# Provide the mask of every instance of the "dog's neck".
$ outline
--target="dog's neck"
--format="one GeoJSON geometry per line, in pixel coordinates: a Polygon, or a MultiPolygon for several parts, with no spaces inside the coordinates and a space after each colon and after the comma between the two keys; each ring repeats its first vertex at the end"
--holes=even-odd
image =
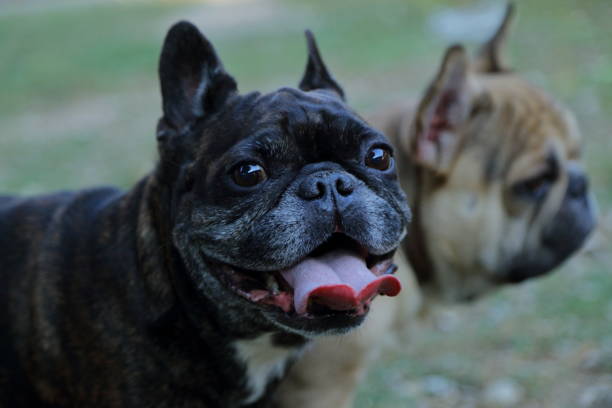
{"type": "Polygon", "coordinates": [[[429,248],[428,250],[426,231],[422,224],[423,186],[425,176],[423,175],[424,169],[412,163],[406,163],[410,168],[410,178],[409,183],[401,183],[411,186],[406,190],[413,216],[409,228],[408,239],[404,240],[402,244],[411,267],[419,284],[422,285],[432,280],[435,273],[435,268],[430,256],[429,248]]]}
{"type": "Polygon", "coordinates": [[[388,110],[373,117],[373,122],[383,124],[381,128],[392,142],[402,159],[397,163],[401,185],[407,196],[412,215],[412,220],[409,226],[408,237],[402,244],[410,264],[420,284],[427,282],[433,278],[435,270],[429,254],[425,231],[422,224],[421,207],[423,203],[424,185],[427,175],[425,169],[411,161],[408,154],[409,144],[408,137],[415,113],[416,103],[408,103],[388,110]]]}
{"type": "Polygon", "coordinates": [[[143,179],[129,194],[138,200],[137,237],[137,248],[140,268],[146,286],[154,302],[158,306],[160,311],[169,310],[175,302],[175,294],[172,290],[172,286],[168,269],[172,267],[171,256],[171,247],[161,238],[169,236],[169,227],[166,223],[158,222],[165,215],[160,207],[164,206],[163,191],[156,177],[152,174],[143,179]]]}
{"type": "Polygon", "coordinates": [[[138,233],[137,242],[139,265],[144,282],[161,322],[171,323],[166,316],[172,315],[177,317],[176,310],[181,311],[180,315],[187,320],[197,332],[216,333],[224,333],[222,319],[205,297],[197,293],[185,270],[185,266],[173,242],[172,229],[172,188],[162,176],[158,168],[138,184],[129,195],[128,200],[132,196],[139,201],[137,228],[138,233]]]}

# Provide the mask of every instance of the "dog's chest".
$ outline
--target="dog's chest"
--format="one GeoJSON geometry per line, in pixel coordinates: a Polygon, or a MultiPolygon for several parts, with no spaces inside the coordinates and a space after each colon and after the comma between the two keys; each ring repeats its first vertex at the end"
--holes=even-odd
{"type": "Polygon", "coordinates": [[[244,405],[252,403],[260,399],[266,390],[267,385],[284,374],[288,363],[298,355],[301,351],[301,347],[280,346],[274,343],[273,335],[269,334],[265,334],[253,339],[236,341],[234,344],[239,360],[246,366],[247,386],[249,392],[247,397],[243,402],[244,405]]]}

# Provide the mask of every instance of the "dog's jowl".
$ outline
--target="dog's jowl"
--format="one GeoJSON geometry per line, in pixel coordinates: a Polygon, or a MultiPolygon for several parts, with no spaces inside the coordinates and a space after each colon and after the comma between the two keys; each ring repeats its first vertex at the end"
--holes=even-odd
{"type": "Polygon", "coordinates": [[[392,149],[384,137],[345,105],[342,90],[325,68],[312,37],[308,34],[309,60],[299,88],[284,88],[269,94],[238,94],[236,82],[224,69],[211,45],[192,24],[180,22],[167,35],[159,64],[163,109],[157,135],[160,159],[155,169],[127,193],[110,188],[58,193],[35,197],[2,197],[0,206],[0,407],[228,407],[264,404],[270,388],[313,336],[345,332],[362,322],[376,294],[395,295],[400,289],[391,258],[405,232],[409,213],[405,198],[398,185],[392,149]]]}

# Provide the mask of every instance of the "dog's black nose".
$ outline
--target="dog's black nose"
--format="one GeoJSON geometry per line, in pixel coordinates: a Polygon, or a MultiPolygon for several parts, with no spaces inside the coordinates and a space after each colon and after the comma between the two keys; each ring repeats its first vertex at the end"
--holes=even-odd
{"type": "Polygon", "coordinates": [[[576,172],[570,172],[569,177],[568,189],[568,193],[571,197],[576,198],[580,198],[584,196],[587,192],[588,188],[588,180],[586,176],[582,173],[576,172]]]}
{"type": "Polygon", "coordinates": [[[338,198],[347,197],[351,195],[355,188],[355,183],[352,177],[345,173],[321,171],[308,175],[301,183],[298,190],[298,195],[305,200],[315,200],[325,198],[330,194],[334,195],[338,198]]]}
{"type": "Polygon", "coordinates": [[[582,197],[586,194],[589,187],[589,181],[584,174],[570,174],[570,178],[568,188],[567,186],[567,191],[571,197],[578,198],[582,197]]]}

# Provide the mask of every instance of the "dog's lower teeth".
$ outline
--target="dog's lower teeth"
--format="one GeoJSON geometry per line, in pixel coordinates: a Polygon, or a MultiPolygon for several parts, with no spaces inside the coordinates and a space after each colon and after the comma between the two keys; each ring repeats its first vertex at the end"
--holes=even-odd
{"type": "Polygon", "coordinates": [[[267,276],[266,280],[266,284],[267,288],[273,295],[277,295],[280,291],[278,284],[275,277],[271,274],[267,276]]]}
{"type": "Polygon", "coordinates": [[[398,269],[397,265],[393,264],[391,264],[386,271],[385,274],[394,274],[397,270],[398,269]]]}

